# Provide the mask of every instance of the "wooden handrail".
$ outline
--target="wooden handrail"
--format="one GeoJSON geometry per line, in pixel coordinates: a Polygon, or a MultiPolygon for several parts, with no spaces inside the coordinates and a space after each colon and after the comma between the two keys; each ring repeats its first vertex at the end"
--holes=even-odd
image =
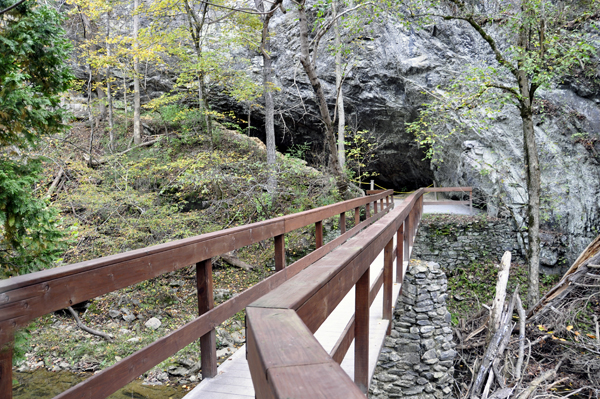
{"type": "MultiPolygon", "coordinates": [[[[360,370],[355,365],[355,385],[337,363],[342,356],[336,352],[346,349],[351,340],[349,330],[355,327],[354,338],[359,342],[368,341],[368,326],[365,338],[364,320],[368,320],[368,304],[373,293],[363,294],[363,288],[357,288],[357,298],[363,298],[355,316],[356,322],[350,322],[334,350],[335,361],[320,345],[313,334],[335,308],[353,286],[368,280],[369,266],[386,246],[390,252],[390,242],[407,220],[411,220],[405,235],[413,238],[422,212],[424,190],[420,189],[407,198],[402,204],[336,249],[246,308],[247,319],[248,360],[257,398],[327,398],[336,397],[363,398],[368,384],[365,364],[368,364],[368,345],[356,345],[355,361],[360,370]],[[366,300],[367,306],[362,305],[366,300]]],[[[386,275],[391,279],[388,273],[384,273],[384,286],[386,275]]],[[[375,288],[381,287],[377,280],[375,288]]]]}
{"type": "MultiPolygon", "coordinates": [[[[270,238],[275,240],[275,265],[281,270],[235,297],[211,309],[212,285],[204,279],[197,284],[205,291],[199,294],[199,309],[202,313],[199,317],[126,358],[57,396],[57,398],[103,398],[111,394],[192,342],[202,337],[203,342],[211,342],[203,339],[214,331],[215,327],[265,294],[297,274],[306,267],[324,257],[336,247],[385,215],[394,205],[388,200],[393,194],[392,189],[384,192],[269,220],[136,250],[0,281],[0,371],[0,398],[11,398],[12,392],[11,358],[9,344],[16,328],[24,326],[37,317],[158,276],[194,264],[205,273],[211,268],[206,264],[213,257],[270,238]],[[356,225],[348,231],[343,227],[343,234],[291,265],[285,268],[285,245],[283,235],[299,228],[318,223],[351,210],[355,212],[356,225]],[[384,199],[388,205],[362,222],[358,221],[359,208],[384,199]]],[[[213,375],[216,371],[216,357],[207,366],[213,375]]],[[[203,376],[206,371],[203,360],[203,376]]]]}
{"type": "MultiPolygon", "coordinates": [[[[429,189],[419,189],[405,199],[403,203],[336,249],[246,308],[247,315],[246,319],[248,347],[247,357],[257,398],[294,398],[298,399],[329,398],[363,398],[368,388],[368,330],[369,308],[380,288],[384,287],[383,318],[388,320],[388,334],[391,321],[391,292],[393,259],[397,260],[397,282],[403,282],[403,260],[408,260],[423,212],[423,196],[429,189]],[[354,286],[356,286],[355,312],[329,355],[321,346],[313,334],[354,286]],[[355,340],[355,372],[354,381],[341,369],[340,364],[353,339],[355,340]],[[369,266],[384,249],[384,268],[369,290],[369,266]],[[393,237],[397,234],[397,247],[393,247],[393,237]]],[[[469,191],[461,188],[445,188],[440,191],[469,191]]]]}

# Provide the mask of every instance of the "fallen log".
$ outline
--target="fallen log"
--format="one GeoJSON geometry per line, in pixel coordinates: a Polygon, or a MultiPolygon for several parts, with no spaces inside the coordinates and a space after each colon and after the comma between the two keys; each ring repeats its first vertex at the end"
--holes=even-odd
{"type": "Polygon", "coordinates": [[[145,142],[133,147],[119,153],[113,154],[108,157],[95,158],[90,161],[90,156],[84,152],[83,157],[87,164],[91,166],[98,166],[106,163],[113,157],[123,155],[137,148],[149,146],[159,141],[159,139],[145,142]]]}
{"type": "Polygon", "coordinates": [[[235,255],[231,253],[226,253],[221,255],[220,254],[221,259],[225,262],[233,266],[238,267],[244,270],[249,271],[251,270],[255,267],[241,260],[235,255]]]}

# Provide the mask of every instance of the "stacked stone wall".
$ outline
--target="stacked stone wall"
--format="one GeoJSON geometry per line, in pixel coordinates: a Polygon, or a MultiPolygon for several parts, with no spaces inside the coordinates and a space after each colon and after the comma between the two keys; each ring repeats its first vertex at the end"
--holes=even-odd
{"type": "Polygon", "coordinates": [[[446,307],[447,289],[447,280],[445,274],[437,263],[429,262],[412,261],[404,281],[404,287],[396,305],[391,335],[387,337],[378,361],[374,376],[370,388],[369,397],[374,399],[393,398],[416,399],[443,399],[452,398],[453,364],[455,355],[452,331],[450,327],[451,316],[446,307]]]}
{"type": "Polygon", "coordinates": [[[490,258],[500,260],[505,251],[511,251],[515,262],[522,262],[523,258],[520,252],[516,233],[511,222],[505,219],[494,219],[483,217],[462,217],[454,215],[428,215],[421,221],[412,254],[412,258],[421,260],[438,262],[442,268],[451,270],[468,266],[472,262],[490,258]]]}

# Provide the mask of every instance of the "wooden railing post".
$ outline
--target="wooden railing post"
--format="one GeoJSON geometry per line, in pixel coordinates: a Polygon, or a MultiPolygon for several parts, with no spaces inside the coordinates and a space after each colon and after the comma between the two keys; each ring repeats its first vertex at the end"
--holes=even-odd
{"type": "MultiPolygon", "coordinates": [[[[403,271],[404,251],[404,221],[400,226],[397,232],[397,254],[396,258],[397,262],[396,271],[396,283],[403,283],[403,275],[404,269],[403,271]]],[[[402,285],[401,288],[402,290],[402,285]]]]}
{"type": "Polygon", "coordinates": [[[361,391],[366,394],[368,389],[369,364],[369,302],[370,280],[370,267],[363,274],[356,283],[355,292],[355,348],[354,371],[354,381],[361,391]]]}
{"type": "Polygon", "coordinates": [[[413,207],[410,212],[408,217],[409,223],[408,239],[409,255],[414,241],[415,217],[415,208],[413,207]]]}
{"type": "Polygon", "coordinates": [[[316,247],[317,249],[323,246],[323,230],[322,221],[319,221],[315,223],[315,233],[316,247]]]}
{"type": "Polygon", "coordinates": [[[393,306],[392,302],[393,270],[393,237],[384,248],[384,260],[383,283],[383,307],[382,318],[390,321],[387,333],[391,334],[391,328],[392,310],[393,306]]]}
{"type": "MultiPolygon", "coordinates": [[[[212,263],[210,258],[196,264],[196,278],[198,298],[198,310],[199,316],[214,308],[213,284],[212,273],[212,263]]],[[[200,338],[201,348],[201,367],[203,379],[215,377],[217,373],[216,338],[216,333],[214,328],[200,338]]]]}
{"type": "Polygon", "coordinates": [[[0,398],[12,399],[12,367],[13,343],[11,337],[10,343],[6,344],[2,347],[0,347],[0,398]]]}
{"type": "Polygon", "coordinates": [[[378,201],[374,201],[373,203],[374,207],[374,214],[377,214],[378,210],[378,201]]]}
{"type": "Polygon", "coordinates": [[[382,197],[380,200],[380,209],[383,210],[384,208],[384,200],[382,197]]]}
{"type": "Polygon", "coordinates": [[[354,216],[355,222],[355,226],[357,226],[360,222],[360,209],[361,208],[357,207],[355,209],[355,218],[354,216]]]}
{"type": "Polygon", "coordinates": [[[275,263],[275,271],[279,271],[284,269],[286,265],[285,250],[285,244],[284,235],[282,234],[274,237],[275,263]]]}
{"type": "Polygon", "coordinates": [[[342,213],[341,213],[339,218],[340,234],[344,234],[346,231],[346,213],[344,212],[342,213]]]}
{"type": "Polygon", "coordinates": [[[385,197],[386,201],[386,207],[389,207],[390,203],[390,195],[389,195],[385,197]]]}
{"type": "Polygon", "coordinates": [[[366,218],[364,219],[368,219],[370,216],[370,203],[367,203],[365,206],[365,210],[366,218]]]}
{"type": "Polygon", "coordinates": [[[469,206],[470,210],[469,214],[471,215],[473,214],[472,209],[472,188],[470,192],[469,190],[469,206]]]}
{"type": "Polygon", "coordinates": [[[410,246],[411,224],[411,219],[410,212],[409,214],[406,218],[404,224],[404,234],[405,246],[404,244],[405,253],[404,260],[406,261],[410,261],[410,246]]]}

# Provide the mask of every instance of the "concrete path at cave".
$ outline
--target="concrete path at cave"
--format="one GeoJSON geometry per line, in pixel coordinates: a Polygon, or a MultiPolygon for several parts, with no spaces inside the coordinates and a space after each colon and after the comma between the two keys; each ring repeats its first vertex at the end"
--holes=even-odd
{"type": "MultiPolygon", "coordinates": [[[[423,210],[423,214],[451,214],[466,215],[470,215],[470,210],[468,205],[458,204],[456,205],[424,205],[423,210]]],[[[394,196],[395,205],[399,205],[404,199],[408,195],[402,195],[398,196],[394,196]]],[[[434,193],[428,193],[423,196],[426,201],[435,201],[436,199],[434,193]]],[[[477,209],[473,208],[473,215],[481,214],[481,211],[477,209]]],[[[442,199],[440,196],[440,200],[442,199]]]]}

